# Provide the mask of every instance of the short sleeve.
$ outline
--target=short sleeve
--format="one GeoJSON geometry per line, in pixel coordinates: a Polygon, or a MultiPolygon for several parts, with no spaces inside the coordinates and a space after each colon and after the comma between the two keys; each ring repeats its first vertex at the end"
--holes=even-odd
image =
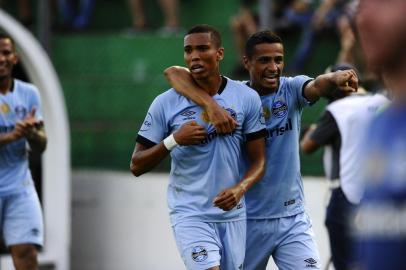
{"type": "Polygon", "coordinates": [[[152,143],[157,144],[162,141],[165,136],[167,135],[168,131],[166,118],[164,113],[165,109],[164,110],[163,105],[160,101],[158,96],[153,102],[150,107],[138,133],[137,141],[144,144],[145,140],[149,141],[152,143]]]}
{"type": "Polygon", "coordinates": [[[304,89],[308,83],[310,83],[313,79],[310,77],[304,75],[301,75],[290,78],[290,87],[293,89],[295,98],[299,108],[302,108],[309,105],[312,105],[312,103],[308,101],[304,95],[304,89]]]}
{"type": "MultiPolygon", "coordinates": [[[[249,97],[249,101],[247,102],[245,120],[243,126],[243,131],[248,140],[252,136],[260,137],[264,137],[260,134],[265,133],[265,122],[262,108],[262,104],[259,96],[255,91],[249,97]]],[[[251,88],[250,91],[254,91],[251,88]]]]}

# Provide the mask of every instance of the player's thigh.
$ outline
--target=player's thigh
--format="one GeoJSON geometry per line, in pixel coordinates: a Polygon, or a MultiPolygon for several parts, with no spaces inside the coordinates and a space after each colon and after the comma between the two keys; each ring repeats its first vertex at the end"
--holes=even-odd
{"type": "Polygon", "coordinates": [[[173,226],[173,230],[177,246],[181,256],[187,269],[194,270],[206,270],[220,265],[221,256],[220,255],[220,251],[222,247],[219,237],[217,235],[215,226],[211,223],[191,221],[187,222],[181,222],[173,226]]]}
{"type": "Polygon", "coordinates": [[[271,219],[263,219],[261,220],[247,220],[247,228],[246,249],[244,265],[244,270],[262,270],[266,269],[269,259],[275,247],[275,229],[276,223],[271,219]]]}
{"type": "Polygon", "coordinates": [[[30,189],[21,193],[13,195],[7,197],[6,201],[3,201],[3,233],[5,242],[7,246],[22,244],[33,244],[39,246],[43,246],[43,221],[42,212],[37,193],[34,189],[30,189]]]}
{"type": "Polygon", "coordinates": [[[246,237],[246,223],[245,219],[240,221],[225,222],[219,223],[215,223],[217,234],[220,238],[221,243],[222,247],[220,251],[221,258],[220,265],[220,269],[224,270],[231,269],[242,269],[245,255],[246,237]]]}
{"type": "Polygon", "coordinates": [[[182,222],[175,225],[173,229],[178,249],[185,264],[188,269],[198,270],[203,269],[216,269],[217,266],[221,269],[239,269],[242,265],[244,259],[245,245],[245,238],[246,228],[245,221],[237,221],[235,222],[212,223],[200,222],[182,222]]]}
{"type": "Polygon", "coordinates": [[[317,245],[315,239],[310,219],[305,212],[291,217],[282,218],[279,225],[279,229],[285,233],[279,236],[282,240],[278,245],[273,255],[274,260],[279,269],[284,270],[297,270],[320,269],[321,267],[320,259],[317,245]]]}

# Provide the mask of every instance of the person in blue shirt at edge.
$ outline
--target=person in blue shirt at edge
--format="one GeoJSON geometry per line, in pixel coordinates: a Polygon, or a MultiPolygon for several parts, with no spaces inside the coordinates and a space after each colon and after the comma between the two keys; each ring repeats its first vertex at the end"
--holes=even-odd
{"type": "Polygon", "coordinates": [[[382,77],[386,87],[393,96],[392,103],[375,118],[367,131],[367,135],[364,139],[364,158],[360,160],[365,187],[359,210],[355,218],[354,236],[357,243],[359,269],[375,270],[379,269],[402,270],[406,267],[406,258],[405,254],[406,246],[406,166],[406,49],[406,1],[398,0],[393,1],[365,0],[360,0],[357,14],[355,18],[355,25],[368,68],[382,77]]]}
{"type": "MultiPolygon", "coordinates": [[[[326,96],[337,88],[341,91],[350,92],[356,91],[358,86],[358,79],[354,70],[338,71],[320,75],[313,79],[307,76],[283,77],[282,73],[284,66],[284,49],[282,41],[279,36],[270,31],[262,31],[254,34],[246,41],[244,64],[250,75],[250,80],[242,83],[247,85],[256,90],[261,97],[264,115],[267,129],[266,146],[266,157],[267,161],[265,176],[246,193],[247,213],[247,242],[244,269],[253,270],[265,269],[271,255],[279,269],[299,269],[320,268],[319,256],[312,229],[312,224],[304,209],[304,196],[300,170],[299,149],[299,141],[300,119],[303,108],[315,102],[322,96],[326,96]]],[[[195,84],[188,69],[175,66],[167,68],[164,73],[171,84],[176,90],[193,100],[207,111],[209,118],[220,132],[229,133],[235,128],[236,124],[223,109],[195,84]]]]}
{"type": "Polygon", "coordinates": [[[138,176],[150,170],[170,153],[172,159],[168,193],[168,202],[172,227],[179,251],[187,269],[208,269],[213,270],[242,269],[245,254],[246,220],[244,193],[263,176],[265,168],[265,140],[266,132],[262,113],[260,97],[257,93],[245,85],[221,76],[219,64],[224,55],[220,33],[213,27],[206,25],[197,25],[189,30],[184,37],[184,61],[191,71],[194,81],[210,97],[223,106],[238,125],[236,129],[227,134],[218,134],[213,125],[208,122],[207,116],[203,109],[193,102],[171,89],[159,95],[152,103],[138,135],[130,166],[133,174],[138,176]],[[244,150],[249,163],[248,169],[242,173],[239,165],[244,150]]]}
{"type": "Polygon", "coordinates": [[[40,204],[28,164],[28,150],[43,152],[46,146],[47,140],[42,119],[39,91],[34,85],[12,78],[12,71],[18,60],[14,42],[10,36],[4,33],[0,33],[0,209],[1,213],[0,220],[1,227],[6,246],[10,249],[14,265],[17,270],[33,270],[38,269],[37,248],[43,245],[43,218],[40,204]]]}

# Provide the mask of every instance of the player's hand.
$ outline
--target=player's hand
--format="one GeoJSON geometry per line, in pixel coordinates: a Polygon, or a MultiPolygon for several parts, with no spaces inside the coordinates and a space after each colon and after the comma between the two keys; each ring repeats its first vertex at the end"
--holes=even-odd
{"type": "Polygon", "coordinates": [[[232,209],[237,206],[237,205],[240,201],[244,193],[244,189],[238,184],[233,187],[224,190],[219,193],[213,200],[213,205],[225,211],[228,211],[232,209]]]}
{"type": "Polygon", "coordinates": [[[36,133],[37,130],[36,127],[39,123],[35,118],[36,108],[33,108],[24,119],[24,120],[17,122],[16,125],[15,129],[17,133],[24,137],[28,138],[28,139],[33,137],[36,133]]]}
{"type": "Polygon", "coordinates": [[[207,115],[210,121],[214,126],[218,134],[225,134],[232,133],[234,129],[235,129],[237,125],[237,121],[233,118],[231,116],[226,110],[220,107],[217,103],[213,102],[211,105],[206,108],[207,115]]]}
{"type": "Polygon", "coordinates": [[[9,137],[11,141],[15,141],[20,139],[24,137],[25,136],[24,129],[19,123],[20,122],[17,122],[14,128],[9,134],[10,137],[9,137]]]}
{"type": "Polygon", "coordinates": [[[190,121],[192,122],[188,122],[181,126],[179,130],[177,130],[174,134],[174,138],[176,142],[180,145],[192,145],[201,143],[206,137],[207,133],[204,127],[200,125],[199,125],[194,121],[190,121]]]}
{"type": "Polygon", "coordinates": [[[355,71],[351,69],[352,70],[347,70],[341,71],[341,70],[334,72],[334,80],[336,84],[338,89],[345,92],[356,92],[358,88],[358,77],[355,71]]]}

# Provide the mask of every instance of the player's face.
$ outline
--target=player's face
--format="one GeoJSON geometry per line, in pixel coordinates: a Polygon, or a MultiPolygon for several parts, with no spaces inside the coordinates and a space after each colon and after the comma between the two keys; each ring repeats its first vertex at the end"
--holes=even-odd
{"type": "Polygon", "coordinates": [[[224,52],[224,48],[218,48],[212,39],[210,33],[193,33],[185,36],[184,41],[184,60],[192,75],[196,80],[202,79],[206,79],[214,75],[214,76],[219,74],[219,63],[223,58],[224,52]]]}
{"type": "Polygon", "coordinates": [[[356,18],[356,25],[361,45],[365,55],[366,60],[371,69],[378,71],[386,66],[390,66],[394,63],[399,62],[399,58],[404,55],[406,39],[406,0],[361,0],[356,18]]]}
{"type": "Polygon", "coordinates": [[[4,39],[0,39],[0,80],[8,79],[11,78],[12,72],[12,70],[14,66],[17,62],[17,56],[15,52],[14,51],[13,45],[11,40],[7,38],[2,38],[4,39]]]}
{"type": "Polygon", "coordinates": [[[280,77],[284,67],[284,51],[282,43],[263,43],[255,46],[253,55],[250,59],[245,56],[244,59],[245,68],[249,71],[250,77],[250,81],[251,87],[258,91],[262,95],[277,91],[279,86],[280,77]]]}

